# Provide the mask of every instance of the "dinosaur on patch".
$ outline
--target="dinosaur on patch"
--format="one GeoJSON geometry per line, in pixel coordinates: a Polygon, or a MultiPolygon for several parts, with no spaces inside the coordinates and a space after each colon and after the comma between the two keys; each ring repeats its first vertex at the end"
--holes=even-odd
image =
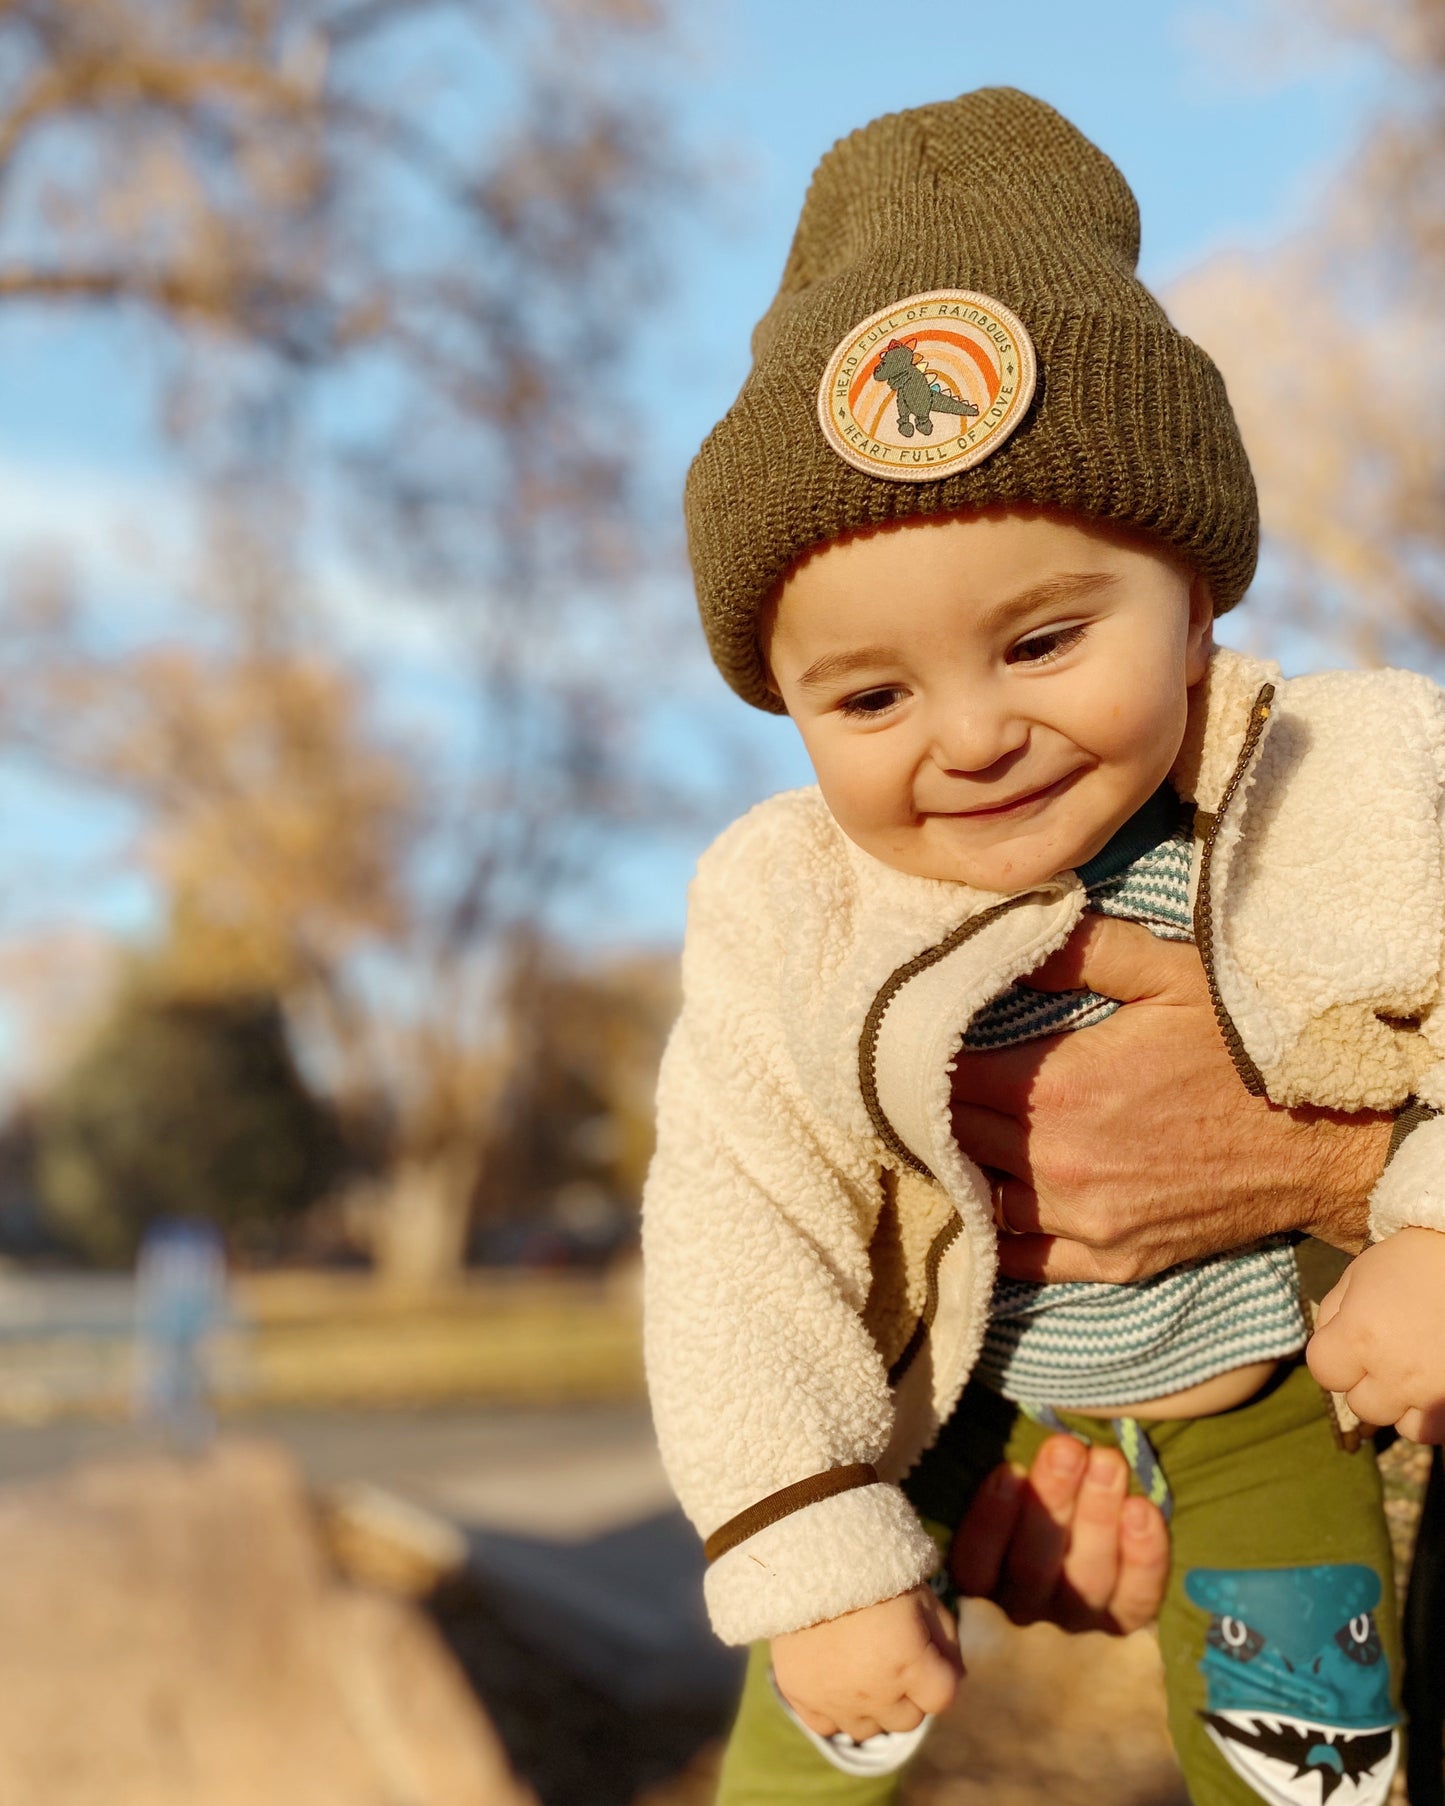
{"type": "Polygon", "coordinates": [[[901,341],[894,339],[889,342],[873,371],[874,380],[887,382],[895,391],[899,431],[905,437],[912,437],[915,429],[927,436],[933,432],[932,413],[936,412],[968,417],[976,416],[980,410],[973,402],[957,399],[945,392],[937,382],[931,382],[922,357],[916,350],[916,341],[901,341]]]}
{"type": "Polygon", "coordinates": [[[1375,1620],[1382,1584],[1374,1570],[1358,1563],[1264,1570],[1194,1569],[1185,1576],[1186,1596],[1211,1616],[1201,1667],[1209,1689],[1203,1724],[1228,1763],[1270,1806],[1385,1806],[1398,1750],[1398,1714],[1391,1703],[1389,1670],[1375,1620]]]}

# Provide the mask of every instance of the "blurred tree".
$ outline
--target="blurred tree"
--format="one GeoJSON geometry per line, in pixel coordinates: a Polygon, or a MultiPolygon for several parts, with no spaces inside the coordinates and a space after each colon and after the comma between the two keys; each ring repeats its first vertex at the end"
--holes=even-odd
{"type": "Polygon", "coordinates": [[[0,7],[0,294],[14,304],[120,309],[156,322],[167,427],[205,494],[187,618],[173,633],[142,636],[67,593],[63,574],[39,563],[15,575],[0,660],[0,729],[48,766],[126,796],[166,899],[170,981],[215,1002],[259,988],[282,997],[308,1066],[351,1118],[385,1124],[396,1180],[381,1249],[393,1274],[426,1283],[456,1266],[509,1063],[527,1038],[514,983],[557,895],[588,880],[619,821],[664,826],[683,805],[643,755],[622,641],[671,657],[671,621],[653,615],[638,573],[657,554],[639,473],[647,422],[638,375],[659,246],[686,187],[649,51],[664,22],[653,0],[28,0],[0,7]],[[345,646],[353,623],[407,606],[423,618],[468,728],[431,749],[379,726],[379,674],[345,646]]]}
{"type": "Polygon", "coordinates": [[[48,1099],[39,1119],[38,1173],[43,1200],[56,1226],[89,1257],[110,1264],[130,1263],[145,1227],[160,1217],[202,1216],[235,1236],[242,1244],[313,1201],[337,1175],[339,1147],[331,1119],[302,1081],[289,1053],[281,1011],[270,997],[186,998],[132,984],[48,1099]]]}
{"type": "Polygon", "coordinates": [[[636,1210],[653,1145],[654,1089],[662,1047],[678,1005],[677,961],[661,956],[632,956],[586,965],[561,957],[555,948],[537,948],[513,971],[508,989],[508,1015],[519,1028],[498,1111],[498,1130],[478,1189],[482,1219],[493,1222],[560,1208],[592,1199],[616,1213],[636,1210]]]}
{"type": "Polygon", "coordinates": [[[1328,8],[1294,9],[1313,34],[1323,13],[1339,29],[1367,41],[1389,61],[1388,105],[1335,181],[1314,224],[1300,236],[1255,254],[1223,254],[1178,286],[1170,297],[1171,312],[1212,351],[1225,374],[1259,482],[1268,553],[1261,598],[1278,613],[1274,631],[1305,631],[1337,654],[1341,645],[1365,661],[1445,665],[1445,345],[1438,323],[1445,263],[1445,0],[1332,0],[1328,8]]]}

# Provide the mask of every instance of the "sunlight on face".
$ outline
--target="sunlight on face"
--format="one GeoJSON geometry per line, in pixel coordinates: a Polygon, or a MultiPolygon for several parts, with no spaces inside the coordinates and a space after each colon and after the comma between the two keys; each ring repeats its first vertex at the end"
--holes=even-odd
{"type": "Polygon", "coordinates": [[[777,691],[802,736],[825,800],[842,830],[863,849],[897,870],[1005,893],[1023,889],[1090,859],[1159,786],[1175,760],[1185,727],[1188,688],[1203,677],[1211,644],[1208,586],[1163,552],[1088,523],[1034,511],[996,511],[907,524],[830,545],[797,568],[783,586],[764,646],[777,691]]]}

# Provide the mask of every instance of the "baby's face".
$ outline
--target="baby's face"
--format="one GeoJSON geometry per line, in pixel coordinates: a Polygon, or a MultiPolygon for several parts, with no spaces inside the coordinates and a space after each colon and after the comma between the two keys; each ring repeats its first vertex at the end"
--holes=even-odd
{"type": "Polygon", "coordinates": [[[1188,689],[1204,675],[1211,643],[1208,587],[1162,553],[1075,520],[1029,512],[990,513],[920,522],[831,545],[794,571],[781,592],[765,648],[776,688],[803,738],[825,800],[844,833],[894,869],[998,892],[1014,892],[1089,860],[1160,785],[1176,759],[1185,727],[1188,689]]]}

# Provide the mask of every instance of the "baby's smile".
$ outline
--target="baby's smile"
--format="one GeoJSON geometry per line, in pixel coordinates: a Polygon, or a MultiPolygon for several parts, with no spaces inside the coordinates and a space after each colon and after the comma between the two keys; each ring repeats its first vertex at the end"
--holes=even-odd
{"type": "Polygon", "coordinates": [[[1003,893],[1024,889],[1089,860],[1155,791],[1173,765],[1183,735],[1189,687],[1204,675],[1212,620],[1207,589],[1172,557],[1142,541],[1039,510],[995,511],[908,524],[834,543],[793,571],[779,598],[765,650],[776,687],[803,737],[828,808],[850,839],[895,869],[1003,893]]]}

